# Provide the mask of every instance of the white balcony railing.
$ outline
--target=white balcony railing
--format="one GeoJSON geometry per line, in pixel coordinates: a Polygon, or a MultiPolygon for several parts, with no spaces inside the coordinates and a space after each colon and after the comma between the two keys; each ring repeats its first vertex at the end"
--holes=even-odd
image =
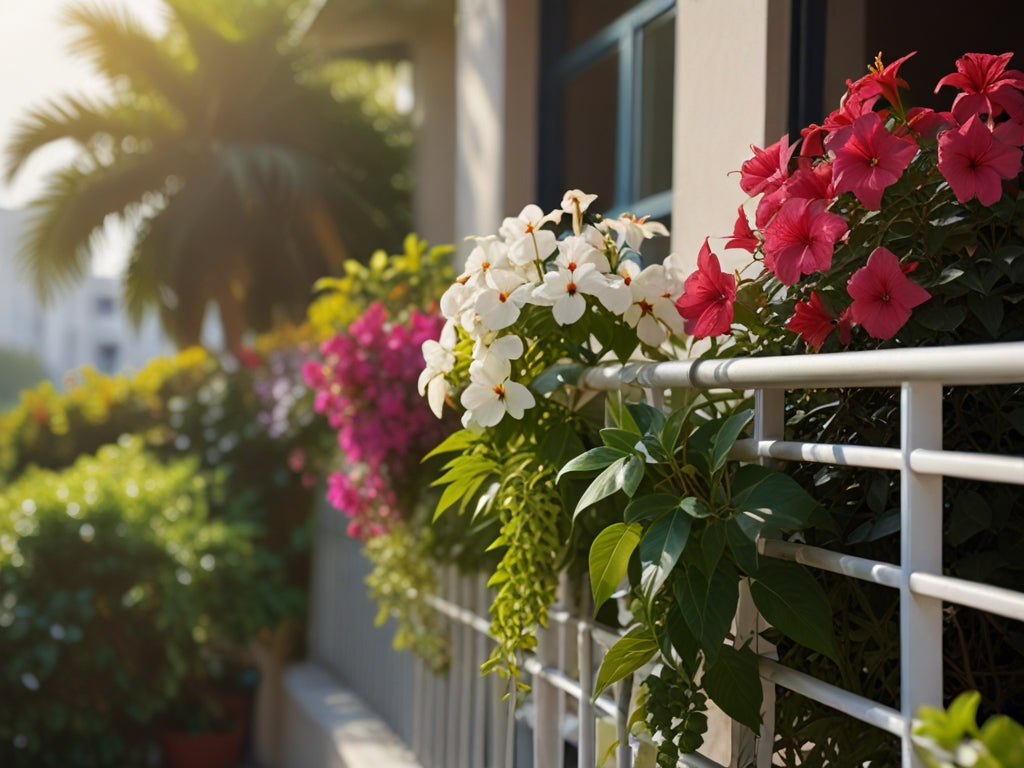
{"type": "MultiPolygon", "coordinates": [[[[1024,593],[942,575],[942,476],[1024,485],[1024,457],[943,451],[942,444],[942,392],[944,386],[1024,383],[1024,343],[795,356],[671,362],[590,369],[583,378],[583,386],[604,391],[635,385],[651,390],[651,402],[659,402],[659,391],[674,387],[723,388],[755,392],[754,436],[737,444],[732,458],[743,461],[772,459],[898,470],[901,490],[900,564],[873,561],[786,541],[761,540],[760,553],[899,590],[901,703],[897,710],[784,666],[766,654],[759,662],[766,694],[765,723],[759,739],[733,748],[731,764],[767,768],[771,763],[773,694],[776,684],[827,705],[902,739],[902,768],[921,768],[909,741],[912,718],[920,706],[942,704],[942,608],[945,601],[1024,621],[1024,593]],[[898,387],[901,391],[900,448],[804,443],[783,440],[784,406],[788,390],[856,387],[898,387]]],[[[601,764],[598,744],[620,739],[613,763],[620,768],[632,765],[633,751],[626,729],[631,692],[630,679],[592,702],[593,675],[604,652],[618,637],[584,618],[588,613],[557,604],[551,612],[549,628],[540,634],[537,653],[524,664],[533,677],[527,712],[532,712],[532,750],[521,744],[513,764],[514,714],[501,700],[504,681],[481,678],[479,668],[489,653],[488,595],[481,582],[460,579],[452,570],[432,605],[452,620],[454,665],[447,679],[439,680],[417,669],[412,696],[412,748],[425,768],[474,768],[531,764],[521,753],[530,751],[536,768],[558,768],[566,763],[566,743],[572,744],[569,761],[588,768],[601,764]]],[[[685,766],[711,766],[719,764],[695,754],[680,761],[685,766]]]]}

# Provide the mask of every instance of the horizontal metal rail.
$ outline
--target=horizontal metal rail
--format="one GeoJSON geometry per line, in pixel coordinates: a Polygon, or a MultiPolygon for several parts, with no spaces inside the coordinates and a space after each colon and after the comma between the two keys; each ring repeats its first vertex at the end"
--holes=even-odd
{"type": "Polygon", "coordinates": [[[922,572],[914,572],[909,575],[909,585],[912,592],[955,604],[996,614],[1020,621],[1024,621],[1024,593],[952,577],[922,572]]]}
{"type": "Polygon", "coordinates": [[[909,462],[912,470],[919,473],[995,482],[1024,485],[1024,457],[1020,457],[953,451],[917,449],[910,453],[909,462]]]}
{"type": "Polygon", "coordinates": [[[758,550],[763,556],[792,561],[819,569],[896,589],[900,589],[902,572],[900,567],[887,563],[843,554],[812,546],[773,539],[758,539],[758,550]]]}
{"type": "Polygon", "coordinates": [[[588,369],[580,376],[580,386],[604,391],[621,389],[625,385],[655,388],[686,387],[703,389],[810,388],[897,387],[906,381],[931,382],[949,385],[1011,384],[1024,382],[1024,341],[950,347],[895,349],[801,355],[676,361],[602,366],[588,369]]]}
{"type": "Polygon", "coordinates": [[[806,696],[866,723],[898,736],[902,735],[905,721],[899,711],[876,702],[787,667],[774,660],[759,656],[759,667],[762,677],[795,692],[806,696]]]}
{"type": "Polygon", "coordinates": [[[900,449],[849,445],[841,445],[775,440],[762,440],[744,439],[736,441],[729,457],[740,460],[755,460],[759,458],[769,458],[788,461],[799,461],[846,466],[893,470],[900,470],[901,454],[900,449]]]}

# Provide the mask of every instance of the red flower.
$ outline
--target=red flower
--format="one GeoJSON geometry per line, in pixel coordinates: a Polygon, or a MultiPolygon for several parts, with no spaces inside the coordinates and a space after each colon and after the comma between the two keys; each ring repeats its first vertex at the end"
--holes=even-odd
{"type": "Polygon", "coordinates": [[[836,327],[837,321],[823,306],[817,292],[812,292],[809,302],[798,302],[794,308],[794,313],[785,326],[790,330],[799,334],[810,347],[819,350],[827,337],[836,327]]]}
{"type": "Polygon", "coordinates": [[[697,338],[720,335],[729,332],[734,312],[733,305],[736,298],[736,282],[734,276],[722,272],[718,258],[711,251],[706,238],[698,256],[697,270],[685,279],[684,292],[675,302],[678,313],[685,319],[685,332],[697,338]]]}
{"type": "Polygon", "coordinates": [[[967,53],[955,62],[957,71],[942,78],[936,86],[935,93],[946,84],[962,90],[953,101],[952,112],[958,121],[964,123],[973,115],[982,114],[991,119],[1005,111],[1018,120],[1024,120],[1024,76],[1024,72],[1005,69],[1013,56],[1012,52],[1000,55],[973,53],[967,53]]]}
{"type": "Polygon", "coordinates": [[[976,115],[972,115],[958,130],[946,130],[939,135],[937,167],[949,183],[959,202],[964,203],[976,196],[983,206],[993,205],[1002,196],[1002,179],[1009,179],[1021,172],[1021,149],[1001,143],[976,115]]]}
{"type": "Polygon", "coordinates": [[[785,186],[787,196],[791,198],[831,200],[835,198],[833,183],[833,165],[828,162],[821,162],[811,165],[806,158],[801,158],[798,168],[791,176],[785,186]]]}
{"type": "Polygon", "coordinates": [[[822,156],[825,154],[823,141],[828,134],[828,129],[813,123],[801,130],[801,136],[803,140],[800,151],[801,156],[807,157],[822,156]]]}
{"type": "Polygon", "coordinates": [[[894,106],[900,104],[899,89],[908,89],[906,81],[898,77],[898,70],[905,61],[917,53],[915,51],[886,66],[884,66],[879,52],[873,65],[869,66],[869,73],[855,82],[847,81],[848,90],[844,100],[849,101],[856,101],[873,105],[879,96],[885,98],[888,103],[894,106]]]}
{"type": "Polygon", "coordinates": [[[724,249],[742,249],[747,251],[753,253],[760,243],[759,239],[754,235],[742,206],[738,208],[738,217],[734,227],[734,232],[725,245],[724,249]]]}
{"type": "Polygon", "coordinates": [[[910,317],[912,309],[930,298],[930,293],[905,275],[896,256],[885,247],[878,247],[871,253],[865,266],[854,272],[847,284],[847,290],[853,301],[849,309],[853,320],[864,328],[874,339],[890,339],[899,331],[910,317]]]}
{"type": "Polygon", "coordinates": [[[751,145],[755,157],[744,162],[741,167],[741,177],[740,186],[748,195],[753,196],[765,191],[770,192],[779,188],[788,176],[788,164],[796,146],[789,147],[788,136],[783,136],[778,142],[764,149],[751,145]]]}
{"type": "Polygon", "coordinates": [[[853,124],[832,134],[826,142],[826,147],[835,153],[833,173],[837,194],[850,191],[870,210],[879,210],[884,190],[898,180],[919,149],[912,139],[896,137],[887,130],[878,114],[871,112],[856,119],[853,124]]]}
{"type": "Polygon", "coordinates": [[[908,110],[906,128],[917,137],[934,141],[939,131],[957,127],[957,122],[951,112],[937,112],[929,108],[915,107],[908,110]]]}
{"type": "Polygon", "coordinates": [[[847,223],[841,216],[825,211],[826,201],[793,198],[786,201],[764,231],[765,240],[763,246],[765,266],[784,284],[791,285],[797,282],[802,274],[810,274],[816,270],[827,271],[830,266],[835,243],[847,232],[847,223]]]}

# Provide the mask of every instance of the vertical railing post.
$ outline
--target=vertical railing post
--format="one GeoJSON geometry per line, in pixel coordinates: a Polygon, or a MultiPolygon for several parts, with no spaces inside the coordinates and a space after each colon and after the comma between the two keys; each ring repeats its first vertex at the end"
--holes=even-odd
{"type": "Polygon", "coordinates": [[[617,739],[616,756],[616,768],[632,768],[632,748],[629,738],[629,728],[630,706],[632,697],[633,681],[633,675],[629,674],[620,681],[616,683],[614,687],[616,706],[616,735],[617,739]]]}
{"type": "MultiPolygon", "coordinates": [[[[475,675],[473,685],[473,700],[476,704],[475,724],[473,728],[473,739],[470,762],[473,767],[489,765],[485,762],[489,721],[493,716],[493,706],[487,695],[487,680],[481,672],[481,668],[488,658],[488,637],[482,633],[476,631],[474,640],[473,665],[475,675]]],[[[473,599],[473,609],[476,616],[487,617],[489,610],[489,595],[486,585],[486,577],[482,572],[472,577],[473,599]]],[[[497,764],[491,768],[498,768],[497,764]]]]}
{"type": "Polygon", "coordinates": [[[923,762],[914,754],[910,737],[913,717],[921,705],[942,706],[943,700],[942,602],[937,599],[913,594],[910,589],[910,577],[916,571],[942,573],[942,476],[916,474],[910,467],[911,453],[917,449],[941,450],[942,446],[942,384],[930,382],[903,383],[901,394],[901,551],[900,622],[901,710],[905,720],[902,747],[902,768],[923,768],[923,762]]]}
{"type": "MultiPolygon", "coordinates": [[[[561,725],[559,718],[559,704],[560,694],[557,688],[539,676],[535,675],[532,682],[532,692],[534,704],[534,731],[533,736],[534,766],[561,768],[564,749],[562,742],[561,725]]],[[[556,630],[550,626],[537,629],[536,660],[544,667],[556,667],[558,662],[558,646],[556,630]]]]}
{"type": "MultiPolygon", "coordinates": [[[[760,768],[767,768],[771,765],[774,736],[775,704],[775,686],[762,678],[761,727],[756,735],[740,723],[733,723],[730,766],[744,766],[753,764],[760,768]]],[[[753,424],[754,441],[781,440],[785,438],[785,389],[760,389],[755,391],[755,412],[753,424]]],[[[749,589],[745,583],[741,588],[736,618],[735,636],[737,645],[749,643],[752,650],[759,655],[775,654],[775,647],[762,638],[760,632],[766,628],[766,624],[754,605],[749,589]]],[[[759,463],[766,464],[772,460],[761,459],[759,463]]]]}
{"type": "Polygon", "coordinates": [[[592,606],[589,583],[584,579],[580,600],[577,639],[578,678],[581,688],[581,692],[578,702],[578,768],[596,768],[596,709],[592,703],[594,685],[592,627],[590,617],[592,606]]]}

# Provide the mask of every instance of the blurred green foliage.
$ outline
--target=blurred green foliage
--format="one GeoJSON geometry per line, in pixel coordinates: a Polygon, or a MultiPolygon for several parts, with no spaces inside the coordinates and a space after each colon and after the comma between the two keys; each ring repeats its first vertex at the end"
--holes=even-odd
{"type": "Polygon", "coordinates": [[[297,607],[300,595],[286,584],[278,557],[258,544],[258,527],[211,517],[209,500],[216,486],[198,472],[196,459],[163,463],[144,450],[141,440],[127,438],[60,471],[31,469],[0,495],[0,678],[5,695],[0,698],[0,764],[7,766],[123,766],[143,764],[158,726],[176,702],[210,680],[217,661],[230,658],[230,649],[249,638],[262,626],[274,626],[297,607]]]}

